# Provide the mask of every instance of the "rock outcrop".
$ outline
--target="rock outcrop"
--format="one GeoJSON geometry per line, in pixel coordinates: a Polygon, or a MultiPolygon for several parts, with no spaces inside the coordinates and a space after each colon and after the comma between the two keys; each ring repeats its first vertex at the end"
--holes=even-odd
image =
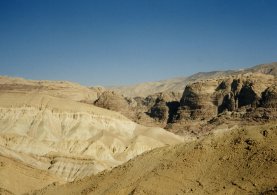
{"type": "Polygon", "coordinates": [[[273,85],[268,88],[262,93],[261,106],[267,108],[277,108],[277,87],[275,84],[273,85]]]}
{"type": "Polygon", "coordinates": [[[269,119],[277,119],[276,104],[277,106],[276,86],[277,80],[274,76],[257,73],[248,73],[246,74],[236,75],[218,79],[201,81],[187,85],[181,99],[177,114],[171,124],[167,126],[169,131],[181,134],[185,132],[192,132],[196,134],[207,131],[213,128],[212,125],[209,129],[209,124],[213,123],[213,121],[223,121],[220,123],[225,123],[232,120],[241,121],[245,120],[250,121],[261,121],[269,119]]]}
{"type": "Polygon", "coordinates": [[[176,113],[179,106],[179,102],[181,95],[178,93],[169,92],[171,93],[162,93],[150,95],[145,98],[141,97],[133,98],[128,98],[113,91],[104,91],[94,103],[94,105],[121,113],[128,118],[140,124],[148,126],[154,126],[165,127],[169,121],[172,121],[174,116],[176,113]]]}
{"type": "Polygon", "coordinates": [[[161,93],[150,95],[146,97],[127,98],[114,92],[104,92],[95,103],[95,105],[120,112],[127,117],[141,124],[148,126],[159,126],[175,133],[182,134],[185,132],[190,132],[197,135],[201,132],[209,131],[213,126],[209,127],[210,121],[241,120],[252,120],[256,121],[275,118],[276,112],[273,108],[276,104],[275,88],[276,78],[272,75],[268,75],[260,73],[249,73],[237,74],[218,78],[198,81],[187,85],[182,95],[178,93],[161,93]]]}
{"type": "Polygon", "coordinates": [[[215,104],[214,106],[213,97],[213,93],[218,85],[217,81],[216,81],[210,80],[212,81],[206,81],[194,83],[186,87],[180,102],[179,115],[179,119],[205,119],[213,116],[217,114],[217,110],[215,104]]]}
{"type": "Polygon", "coordinates": [[[134,108],[136,105],[136,101],[131,98],[127,98],[122,95],[117,93],[113,91],[104,91],[94,103],[96,106],[111,110],[118,112],[131,119],[135,118],[134,117],[134,108]]]}

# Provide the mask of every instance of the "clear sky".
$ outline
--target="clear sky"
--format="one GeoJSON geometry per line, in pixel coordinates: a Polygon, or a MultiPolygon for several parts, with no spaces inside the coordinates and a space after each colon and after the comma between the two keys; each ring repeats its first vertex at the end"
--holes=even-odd
{"type": "Polygon", "coordinates": [[[277,0],[109,0],[0,0],[0,75],[17,76],[32,79],[67,80],[87,85],[112,85],[131,84],[144,81],[152,81],[181,76],[186,76],[201,71],[237,69],[263,63],[277,61],[277,0]]]}

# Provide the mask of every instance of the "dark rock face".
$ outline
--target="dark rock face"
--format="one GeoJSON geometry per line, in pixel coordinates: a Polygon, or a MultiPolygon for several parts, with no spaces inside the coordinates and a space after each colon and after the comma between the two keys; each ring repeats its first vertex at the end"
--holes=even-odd
{"type": "Polygon", "coordinates": [[[193,90],[193,86],[187,86],[184,91],[183,96],[180,102],[180,106],[185,107],[187,107],[189,109],[201,109],[203,107],[200,102],[200,94],[197,94],[197,92],[193,90]]]}
{"type": "Polygon", "coordinates": [[[259,102],[259,97],[254,90],[251,85],[252,84],[245,84],[241,89],[238,95],[238,107],[248,106],[255,107],[256,107],[259,102]]]}
{"type": "Polygon", "coordinates": [[[163,122],[167,122],[169,114],[169,109],[166,103],[163,99],[158,98],[156,101],[156,102],[153,107],[150,108],[149,116],[155,119],[163,122]]]}
{"type": "MultiPolygon", "coordinates": [[[[258,94],[256,93],[252,87],[252,84],[251,84],[245,83],[247,84],[240,84],[242,85],[238,87],[240,88],[231,86],[231,91],[228,92],[223,98],[223,99],[222,103],[218,105],[218,113],[221,113],[225,111],[234,111],[242,107],[256,107],[259,103],[260,98],[258,94]]],[[[235,80],[232,84],[236,83],[235,85],[237,85],[237,80],[236,82],[235,80]]]]}
{"type": "Polygon", "coordinates": [[[275,85],[272,86],[268,88],[262,93],[261,106],[267,108],[277,108],[277,86],[275,85]]]}
{"type": "Polygon", "coordinates": [[[160,94],[155,94],[151,96],[146,97],[145,99],[148,103],[146,104],[148,108],[147,114],[152,118],[161,123],[163,127],[168,123],[172,121],[177,112],[179,105],[180,94],[176,93],[158,93],[160,94]]]}
{"type": "Polygon", "coordinates": [[[235,93],[231,92],[229,93],[226,95],[225,95],[223,99],[222,104],[219,105],[218,109],[218,113],[221,113],[227,110],[228,111],[234,111],[237,107],[237,105],[234,94],[235,93]]]}
{"type": "Polygon", "coordinates": [[[172,123],[174,120],[177,114],[178,109],[180,106],[180,105],[179,101],[170,101],[172,102],[167,102],[166,104],[169,110],[168,112],[168,116],[167,123],[172,123]]]}

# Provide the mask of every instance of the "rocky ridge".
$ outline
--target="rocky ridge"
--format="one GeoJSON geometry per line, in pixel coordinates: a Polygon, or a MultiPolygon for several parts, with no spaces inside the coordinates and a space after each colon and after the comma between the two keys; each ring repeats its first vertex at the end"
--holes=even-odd
{"type": "Polygon", "coordinates": [[[273,62],[271,63],[258,65],[253,67],[242,70],[217,71],[207,72],[202,72],[186,77],[181,77],[165,80],[154,82],[139,83],[139,84],[127,86],[111,87],[109,88],[127,97],[146,97],[157,93],[170,92],[175,92],[182,93],[188,84],[203,80],[211,79],[215,79],[228,76],[249,73],[259,73],[277,76],[277,62],[273,62]]]}

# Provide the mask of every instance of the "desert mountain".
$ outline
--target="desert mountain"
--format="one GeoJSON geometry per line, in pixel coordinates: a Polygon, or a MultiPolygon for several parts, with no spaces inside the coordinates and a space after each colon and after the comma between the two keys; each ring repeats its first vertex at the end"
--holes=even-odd
{"type": "Polygon", "coordinates": [[[276,89],[277,79],[275,75],[269,70],[268,66],[263,65],[264,69],[259,66],[259,72],[256,68],[250,69],[256,71],[243,71],[226,76],[222,76],[211,79],[198,80],[194,82],[187,84],[182,94],[173,92],[163,92],[143,97],[128,98],[115,92],[111,92],[107,91],[101,94],[95,104],[100,107],[116,111],[121,113],[132,120],[147,126],[158,126],[166,129],[172,132],[182,135],[188,134],[195,135],[206,132],[212,129],[219,123],[227,123],[231,120],[236,120],[237,122],[250,121],[262,121],[277,120],[276,101],[276,89]]]}
{"type": "Polygon", "coordinates": [[[218,78],[236,74],[240,74],[252,72],[253,73],[261,73],[268,74],[276,76],[277,74],[277,61],[269,64],[264,64],[258,65],[248,69],[235,71],[236,70],[223,71],[203,72],[197,73],[191,76],[185,77],[181,77],[165,80],[155,82],[151,82],[141,83],[135,85],[127,86],[111,87],[111,89],[128,97],[145,97],[156,93],[167,92],[177,92],[182,93],[186,85],[200,80],[211,79],[216,79],[218,78]]]}
{"type": "Polygon", "coordinates": [[[271,62],[273,63],[265,64],[257,65],[253,67],[246,69],[243,71],[241,72],[245,73],[249,72],[256,73],[261,73],[270,75],[277,76],[277,62],[271,62]]]}
{"type": "Polygon", "coordinates": [[[256,66],[247,70],[205,73],[200,73],[192,76],[189,82],[179,80],[171,85],[172,91],[164,89],[160,92],[143,97],[127,97],[117,92],[97,87],[90,88],[69,82],[57,81],[34,81],[17,78],[0,77],[0,156],[2,162],[0,172],[6,179],[0,182],[0,190],[1,194],[20,193],[31,191],[35,193],[66,194],[70,192],[77,194],[83,193],[102,194],[155,194],[170,191],[178,193],[210,194],[257,193],[276,191],[276,174],[269,175],[276,167],[276,148],[277,92],[276,63],[256,66]],[[18,169],[18,177],[8,176],[9,171],[13,172],[18,169]],[[261,170],[261,177],[253,175],[257,170],[261,170]],[[56,188],[63,183],[72,181],[73,183],[56,188]],[[42,190],[32,191],[51,184],[42,190]],[[13,190],[12,184],[20,185],[13,190]],[[182,81],[184,89],[179,88],[182,81]],[[157,184],[161,189],[154,189],[157,184]],[[113,186],[115,179],[119,181],[113,186]],[[7,162],[12,165],[6,167],[7,162]],[[29,170],[31,174],[24,174],[29,170]],[[141,154],[138,158],[130,160],[141,154]],[[119,166],[126,162],[125,166],[119,166]]]}
{"type": "MultiPolygon", "coordinates": [[[[155,148],[173,144],[180,143],[185,139],[159,128],[150,128],[139,125],[135,123],[118,113],[97,107],[90,104],[82,103],[68,99],[55,97],[43,94],[44,93],[1,92],[0,97],[0,155],[6,157],[10,158],[36,169],[44,170],[58,178],[61,181],[70,181],[94,174],[121,164],[137,155],[155,148]]],[[[5,179],[12,183],[9,177],[5,179]]],[[[0,188],[6,188],[3,184],[0,188]]],[[[21,185],[19,182],[15,185],[21,185]]]]}
{"type": "Polygon", "coordinates": [[[60,186],[50,186],[34,193],[37,194],[101,194],[105,195],[116,194],[120,195],[133,194],[207,194],[276,194],[277,190],[277,131],[276,124],[269,124],[257,126],[248,126],[228,128],[221,127],[216,130],[204,138],[189,143],[163,147],[145,153],[110,171],[103,172],[97,175],[86,178],[82,180],[60,186]]]}

